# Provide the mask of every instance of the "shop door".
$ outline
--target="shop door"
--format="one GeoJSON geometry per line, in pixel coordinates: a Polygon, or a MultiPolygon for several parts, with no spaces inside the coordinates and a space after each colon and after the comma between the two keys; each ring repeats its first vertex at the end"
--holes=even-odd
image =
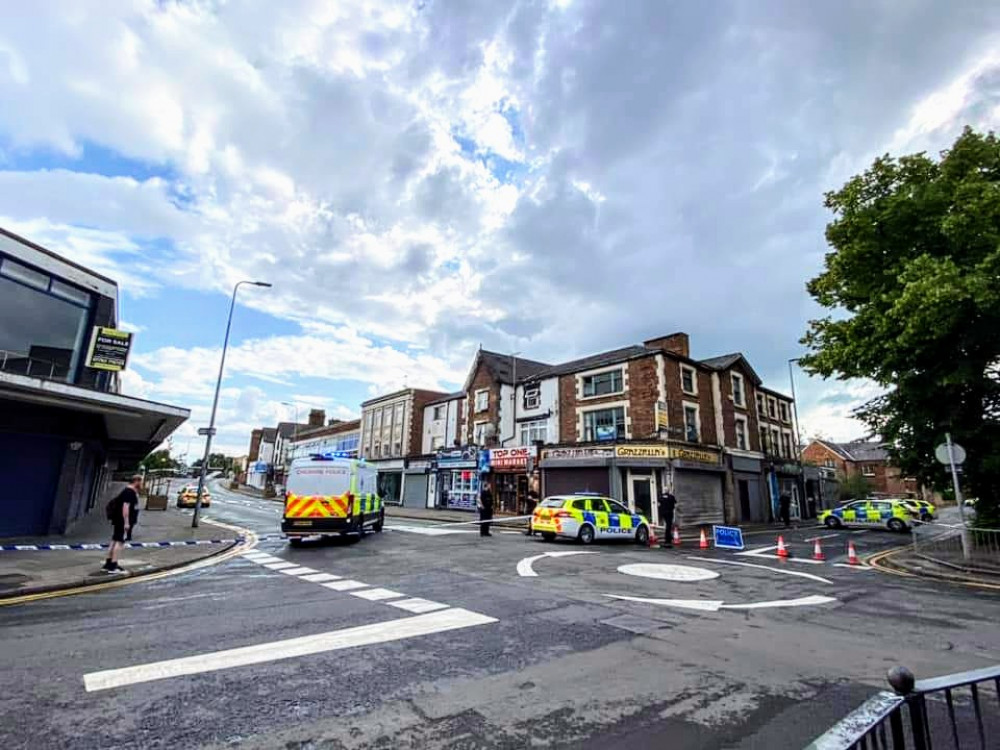
{"type": "Polygon", "coordinates": [[[599,467],[583,467],[581,468],[556,468],[544,470],[543,479],[543,490],[546,497],[573,494],[579,492],[593,492],[597,494],[608,495],[610,491],[610,480],[608,468],[599,467]]]}
{"type": "Polygon", "coordinates": [[[66,449],[65,441],[54,438],[22,434],[0,433],[0,475],[4,483],[4,492],[0,494],[0,537],[13,536],[47,534],[49,530],[56,490],[66,449]]]}
{"type": "Polygon", "coordinates": [[[740,518],[744,523],[752,521],[752,515],[750,499],[749,481],[740,479],[738,482],[738,488],[740,507],[740,518]]]}
{"type": "Polygon", "coordinates": [[[675,472],[675,482],[674,493],[677,500],[676,512],[681,526],[722,524],[724,519],[721,475],[711,472],[703,472],[679,470],[675,472]]]}
{"type": "Polygon", "coordinates": [[[652,512],[652,479],[650,476],[634,475],[630,479],[630,506],[633,511],[643,515],[652,522],[653,517],[652,512]]]}

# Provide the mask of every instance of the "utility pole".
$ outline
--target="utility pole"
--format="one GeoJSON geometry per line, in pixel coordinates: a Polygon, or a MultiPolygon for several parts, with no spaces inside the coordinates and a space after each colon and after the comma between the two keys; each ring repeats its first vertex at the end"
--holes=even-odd
{"type": "Polygon", "coordinates": [[[798,412],[794,376],[793,364],[799,362],[798,358],[788,359],[789,375],[791,388],[793,425],[795,438],[795,454],[798,467],[799,476],[800,506],[800,518],[804,517],[801,504],[805,501],[805,485],[804,470],[801,456],[802,452],[799,430],[798,412]]]}
{"type": "Polygon", "coordinates": [[[950,472],[952,477],[955,496],[959,511],[962,526],[961,539],[963,559],[970,560],[970,555],[969,532],[965,516],[964,507],[964,499],[961,492],[956,465],[955,447],[951,439],[950,433],[946,433],[946,441],[950,472]]]}

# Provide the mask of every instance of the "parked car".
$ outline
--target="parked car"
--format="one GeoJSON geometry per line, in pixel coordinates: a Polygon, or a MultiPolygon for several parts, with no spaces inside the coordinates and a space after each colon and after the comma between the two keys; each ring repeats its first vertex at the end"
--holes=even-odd
{"type": "Polygon", "coordinates": [[[920,515],[898,501],[884,500],[858,500],[821,513],[817,520],[831,528],[840,528],[846,526],[879,527],[898,532],[906,531],[920,515]]]}
{"type": "MultiPolygon", "coordinates": [[[[177,497],[177,507],[187,508],[188,507],[193,508],[196,504],[197,485],[186,485],[179,490],[177,497]]],[[[209,507],[211,503],[211,496],[207,489],[203,488],[201,496],[201,507],[209,507]]]]}

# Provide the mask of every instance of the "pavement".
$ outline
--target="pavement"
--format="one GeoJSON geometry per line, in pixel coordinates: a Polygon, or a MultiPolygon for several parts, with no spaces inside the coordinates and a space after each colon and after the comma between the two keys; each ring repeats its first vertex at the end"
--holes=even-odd
{"type": "MultiPolygon", "coordinates": [[[[901,536],[877,531],[792,530],[785,536],[794,557],[776,560],[770,538],[739,553],[682,546],[679,550],[645,549],[630,543],[582,545],[499,529],[483,540],[475,529],[390,516],[384,533],[334,539],[292,548],[277,535],[280,506],[213,487],[212,517],[252,529],[261,539],[254,549],[200,570],[102,592],[0,608],[0,743],[6,748],[286,747],[291,748],[714,748],[801,748],[886,684],[886,669],[902,663],[922,678],[996,664],[1000,650],[1000,598],[995,594],[846,565],[846,543],[853,539],[862,555],[898,547],[901,536]],[[828,559],[807,562],[818,535],[828,559]]],[[[965,728],[969,709],[957,706],[965,728]]]]}
{"type": "MultiPolygon", "coordinates": [[[[20,537],[0,539],[0,599],[100,584],[109,580],[147,575],[182,566],[225,551],[234,546],[238,531],[202,522],[196,530],[191,528],[192,511],[171,506],[165,511],[144,510],[141,503],[138,522],[133,534],[132,546],[123,551],[119,562],[129,573],[110,575],[102,570],[111,533],[110,526],[103,513],[104,500],[67,535],[59,537],[20,537]]],[[[121,487],[112,487],[112,495],[121,487]]]]}

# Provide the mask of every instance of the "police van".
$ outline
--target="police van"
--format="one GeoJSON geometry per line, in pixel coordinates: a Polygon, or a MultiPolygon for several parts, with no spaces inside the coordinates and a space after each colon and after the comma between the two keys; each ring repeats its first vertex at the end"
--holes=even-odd
{"type": "Polygon", "coordinates": [[[377,470],[368,463],[343,453],[327,453],[296,459],[292,462],[286,482],[281,530],[294,545],[306,537],[353,534],[364,536],[369,530],[381,533],[384,523],[384,509],[382,501],[377,492],[377,470]]]}

